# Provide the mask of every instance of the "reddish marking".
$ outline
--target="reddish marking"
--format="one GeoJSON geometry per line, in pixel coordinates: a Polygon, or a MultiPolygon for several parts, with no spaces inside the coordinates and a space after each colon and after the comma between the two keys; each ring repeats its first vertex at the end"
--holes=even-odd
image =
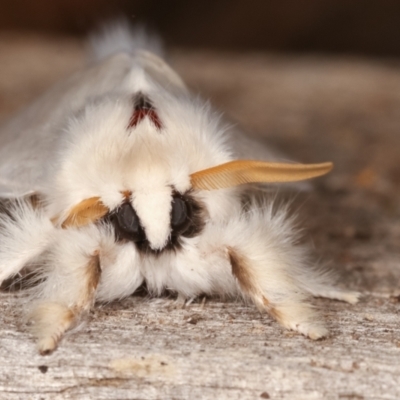
{"type": "Polygon", "coordinates": [[[147,98],[140,94],[135,106],[134,111],[131,118],[129,122],[128,128],[136,127],[145,117],[149,117],[151,121],[159,131],[162,127],[160,119],[155,109],[152,105],[147,98]]]}
{"type": "Polygon", "coordinates": [[[131,118],[129,123],[128,128],[136,127],[146,116],[150,118],[151,122],[155,125],[157,129],[161,129],[162,125],[157,113],[154,109],[138,109],[136,110],[135,110],[131,118]]]}

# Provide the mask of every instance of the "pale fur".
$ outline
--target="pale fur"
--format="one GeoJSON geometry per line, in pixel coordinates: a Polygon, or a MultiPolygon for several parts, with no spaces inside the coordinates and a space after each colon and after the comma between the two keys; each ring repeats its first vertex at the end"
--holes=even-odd
{"type": "MultiPolygon", "coordinates": [[[[180,79],[162,60],[148,53],[140,53],[127,26],[120,26],[114,34],[96,42],[97,60],[110,56],[88,70],[79,73],[56,88],[3,128],[0,135],[2,162],[0,166],[1,182],[7,195],[14,190],[16,196],[39,189],[44,201],[37,209],[22,199],[15,202],[11,209],[12,217],[0,214],[0,281],[17,274],[27,264],[32,263],[44,281],[33,289],[33,303],[30,315],[41,353],[53,351],[65,331],[75,325],[96,301],[110,301],[131,295],[144,281],[152,294],[159,295],[165,290],[175,291],[181,298],[191,299],[201,294],[242,297],[253,301],[259,309],[268,312],[284,326],[315,339],[328,335],[324,323],[307,301],[309,294],[356,302],[357,293],[339,291],[332,286],[329,276],[313,268],[307,248],[299,244],[296,230],[284,207],[274,208],[272,202],[267,200],[261,205],[252,204],[243,210],[242,200],[248,186],[212,191],[194,191],[193,195],[206,209],[204,231],[192,238],[182,238],[181,249],[153,254],[140,254],[133,243],[115,242],[113,227],[100,222],[79,228],[62,229],[49,221],[62,220],[75,205],[88,198],[98,197],[111,211],[117,209],[127,197],[140,218],[150,246],[154,250],[162,250],[171,236],[170,216],[173,191],[183,193],[191,189],[190,174],[235,159],[236,151],[231,139],[232,132],[212,110],[208,104],[191,96],[180,79]],[[143,91],[151,100],[163,126],[159,130],[148,117],[133,127],[128,127],[133,109],[133,94],[143,91]],[[232,253],[241,259],[248,278],[247,282],[232,270],[232,253]],[[115,50],[127,49],[125,54],[114,54],[112,42],[123,36],[125,43],[115,43],[115,50]],[[38,159],[38,149],[33,138],[45,144],[42,159],[38,159]],[[29,169],[14,164],[28,160],[29,169]]],[[[247,147],[257,149],[257,159],[261,155],[258,144],[247,147]]]]}
{"type": "Polygon", "coordinates": [[[22,200],[14,200],[9,207],[10,216],[4,214],[0,214],[0,282],[19,273],[20,270],[29,263],[34,262],[53,242],[54,227],[49,219],[41,209],[35,210],[32,205],[28,200],[20,199],[22,200]]]}

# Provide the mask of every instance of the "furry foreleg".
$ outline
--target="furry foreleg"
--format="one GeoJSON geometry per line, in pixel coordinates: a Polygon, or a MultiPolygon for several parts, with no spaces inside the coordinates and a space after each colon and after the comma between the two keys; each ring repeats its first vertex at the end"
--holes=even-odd
{"type": "Polygon", "coordinates": [[[111,229],[106,231],[101,243],[100,255],[102,272],[96,296],[96,301],[107,302],[126,297],[135,292],[138,287],[142,284],[144,279],[140,269],[140,256],[135,246],[132,242],[122,243],[115,243],[114,233],[111,229]]]}
{"type": "MultiPolygon", "coordinates": [[[[259,260],[250,253],[246,255],[246,249],[238,247],[228,247],[229,258],[232,268],[232,273],[236,278],[240,288],[245,297],[250,298],[261,311],[266,311],[282,325],[289,329],[297,331],[313,339],[317,339],[327,336],[328,332],[324,325],[324,323],[318,320],[318,316],[311,306],[305,302],[306,297],[299,287],[295,285],[290,276],[273,271],[275,276],[271,279],[267,265],[264,260],[259,260]]],[[[277,264],[277,269],[281,268],[281,265],[277,264]]]]}
{"type": "Polygon", "coordinates": [[[252,300],[259,309],[268,313],[286,328],[297,331],[313,339],[319,339],[328,335],[328,330],[316,311],[307,301],[310,295],[326,295],[333,298],[338,298],[353,302],[358,298],[356,293],[341,292],[332,286],[329,276],[314,268],[311,263],[307,248],[298,243],[298,235],[290,218],[287,217],[287,210],[283,208],[274,209],[273,205],[264,205],[260,208],[253,206],[247,211],[230,219],[227,223],[220,226],[211,225],[205,233],[209,253],[212,248],[224,248],[231,267],[231,271],[237,282],[240,292],[247,298],[252,300]]]}
{"type": "Polygon", "coordinates": [[[42,355],[51,353],[56,347],[65,332],[76,325],[84,314],[88,312],[94,303],[97,288],[101,274],[99,245],[101,232],[97,227],[93,226],[78,230],[58,231],[57,244],[51,252],[43,271],[44,282],[38,287],[36,296],[38,297],[30,314],[30,319],[32,323],[32,331],[37,338],[39,351],[42,355]]]}

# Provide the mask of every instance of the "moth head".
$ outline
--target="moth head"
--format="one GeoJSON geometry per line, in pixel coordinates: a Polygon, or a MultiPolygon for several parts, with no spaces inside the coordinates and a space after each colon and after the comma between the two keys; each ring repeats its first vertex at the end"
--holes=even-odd
{"type": "MultiPolygon", "coordinates": [[[[173,223],[173,215],[177,218],[179,210],[190,218],[190,214],[202,201],[192,190],[190,174],[203,167],[229,160],[229,153],[225,150],[219,122],[212,118],[208,109],[203,105],[157,91],[144,93],[140,90],[134,94],[109,96],[105,99],[94,100],[69,122],[60,160],[55,176],[49,209],[55,223],[63,228],[78,227],[108,218],[108,222],[121,225],[122,215],[139,220],[141,232],[150,248],[156,251],[168,245],[179,230],[173,223]]],[[[212,206],[204,205],[202,216],[213,213],[212,206]]],[[[124,236],[120,226],[116,226],[120,237],[124,236]]]]}
{"type": "Polygon", "coordinates": [[[84,200],[72,208],[66,219],[61,223],[63,228],[84,226],[106,217],[112,222],[118,238],[135,242],[138,246],[147,247],[156,251],[162,250],[169,243],[176,242],[180,236],[191,237],[200,232],[204,223],[201,216],[205,211],[200,203],[191,192],[196,191],[206,191],[222,189],[247,183],[290,182],[313,178],[329,172],[332,168],[332,163],[310,164],[306,165],[298,164],[271,163],[267,162],[247,160],[237,160],[190,174],[191,188],[185,195],[166,188],[162,192],[150,190],[134,195],[130,192],[123,193],[125,200],[115,210],[111,210],[103,204],[101,198],[95,197],[84,200]]]}
{"type": "Polygon", "coordinates": [[[235,188],[244,183],[261,182],[285,182],[310,178],[325,173],[331,168],[331,164],[305,165],[267,163],[258,161],[241,160],[231,161],[232,157],[225,143],[224,128],[205,104],[184,98],[163,96],[156,92],[149,95],[139,91],[133,96],[108,97],[105,101],[91,104],[72,121],[69,127],[73,132],[67,136],[71,142],[66,145],[56,179],[53,221],[64,229],[82,226],[103,221],[113,225],[118,239],[132,241],[140,248],[158,252],[173,245],[179,245],[181,237],[192,237],[198,234],[207,219],[225,218],[233,212],[231,207],[240,205],[234,198],[235,188]]]}
{"type": "Polygon", "coordinates": [[[182,194],[174,191],[163,196],[158,193],[148,196],[135,196],[131,193],[126,192],[124,201],[114,209],[109,209],[98,196],[84,200],[72,208],[61,224],[62,229],[76,228],[101,221],[112,224],[117,240],[134,242],[140,250],[158,252],[167,248],[173,248],[179,246],[181,237],[190,238],[195,236],[202,231],[207,213],[204,204],[197,200],[191,191],[182,194]]]}

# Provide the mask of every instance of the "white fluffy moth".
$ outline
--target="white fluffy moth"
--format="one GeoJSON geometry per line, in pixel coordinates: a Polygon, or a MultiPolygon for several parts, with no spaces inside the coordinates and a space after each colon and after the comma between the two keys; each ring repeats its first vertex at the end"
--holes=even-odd
{"type": "Polygon", "coordinates": [[[145,283],[150,294],[159,295],[166,290],[177,293],[179,298],[190,299],[200,295],[241,296],[286,327],[316,340],[328,334],[325,324],[307,300],[309,295],[356,302],[357,294],[336,289],[327,277],[311,264],[307,248],[298,243],[298,235],[285,207],[274,206],[266,193],[262,194],[263,200],[253,197],[255,183],[292,182],[324,175],[332,168],[331,163],[312,164],[278,163],[260,159],[260,146],[225,125],[209,105],[191,94],[181,79],[157,54],[157,43],[123,25],[118,25],[93,40],[96,62],[56,86],[0,129],[0,282],[20,274],[27,269],[35,273],[36,283],[32,286],[28,317],[41,354],[53,352],[66,331],[77,325],[97,302],[107,302],[129,296],[145,283]]]}

